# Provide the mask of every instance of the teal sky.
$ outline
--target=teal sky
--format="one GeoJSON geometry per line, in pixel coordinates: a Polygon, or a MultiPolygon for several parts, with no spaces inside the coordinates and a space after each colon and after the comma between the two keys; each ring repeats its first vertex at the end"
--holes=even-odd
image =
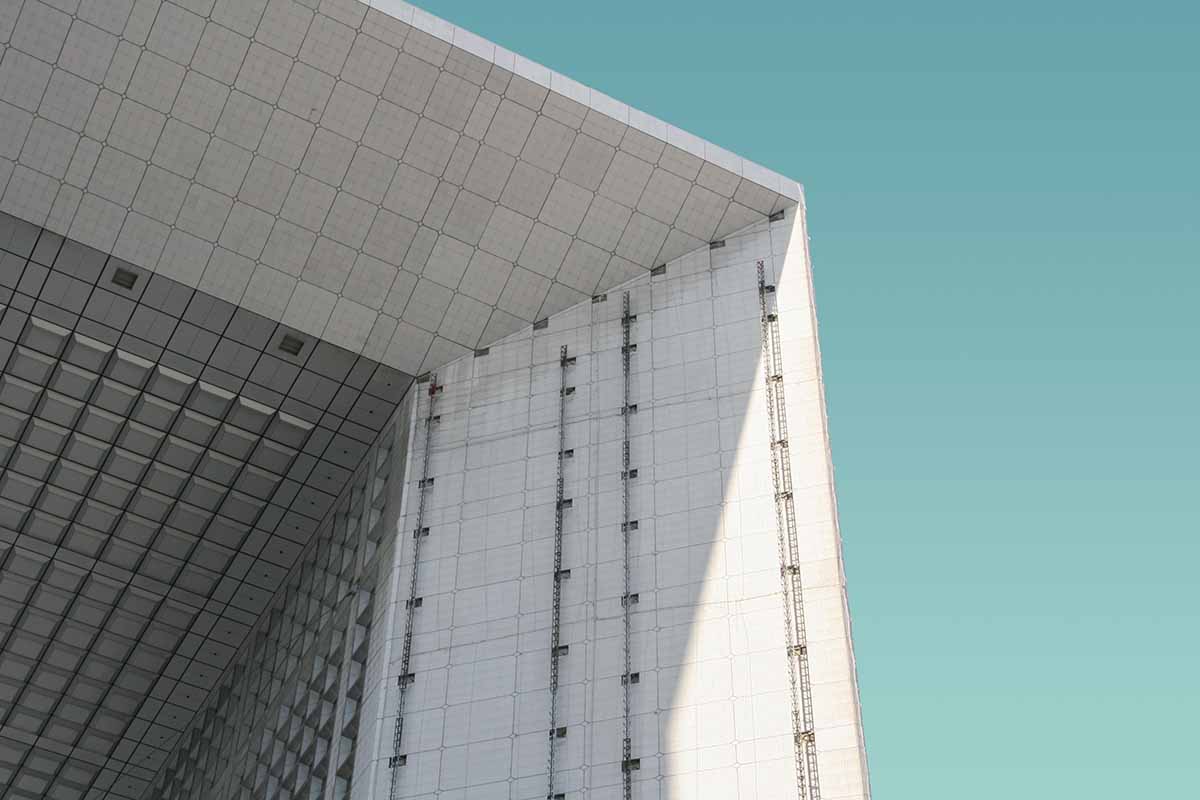
{"type": "Polygon", "coordinates": [[[425,0],[423,7],[598,89],[798,180],[806,187],[834,452],[874,795],[891,800],[1198,797],[1200,693],[1200,363],[1200,5],[1185,2],[1082,0],[856,2],[661,0],[485,2],[425,0]]]}

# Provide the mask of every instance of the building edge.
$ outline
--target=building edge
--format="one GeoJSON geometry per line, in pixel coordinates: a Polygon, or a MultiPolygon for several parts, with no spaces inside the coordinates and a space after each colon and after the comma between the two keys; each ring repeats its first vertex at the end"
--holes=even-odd
{"type": "Polygon", "coordinates": [[[816,289],[807,214],[807,194],[804,185],[798,184],[799,195],[794,224],[799,228],[798,239],[802,246],[803,270],[806,279],[812,329],[814,357],[817,371],[821,425],[824,437],[830,501],[837,544],[837,554],[842,591],[843,614],[845,620],[857,719],[861,770],[863,778],[864,798],[870,798],[870,775],[862,714],[861,693],[853,631],[853,618],[850,612],[837,489],[828,411],[827,392],[824,375],[824,363],[821,351],[816,289]]]}

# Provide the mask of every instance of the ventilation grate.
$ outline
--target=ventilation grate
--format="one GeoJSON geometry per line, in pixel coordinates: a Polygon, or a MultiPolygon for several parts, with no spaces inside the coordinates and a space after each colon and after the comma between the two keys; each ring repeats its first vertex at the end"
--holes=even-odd
{"type": "Polygon", "coordinates": [[[293,356],[298,356],[301,352],[305,343],[303,339],[291,335],[285,334],[282,338],[277,349],[293,356]]]}
{"type": "Polygon", "coordinates": [[[123,289],[130,290],[134,287],[138,279],[138,275],[132,271],[121,268],[117,268],[111,278],[111,282],[123,289]]]}

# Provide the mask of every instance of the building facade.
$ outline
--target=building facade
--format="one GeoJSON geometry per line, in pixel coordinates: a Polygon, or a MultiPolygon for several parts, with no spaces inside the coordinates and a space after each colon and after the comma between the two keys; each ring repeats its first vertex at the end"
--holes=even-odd
{"type": "Polygon", "coordinates": [[[540,798],[865,800],[869,794],[829,453],[802,193],[796,184],[401,2],[334,0],[19,0],[0,11],[0,785],[11,798],[540,798]]]}

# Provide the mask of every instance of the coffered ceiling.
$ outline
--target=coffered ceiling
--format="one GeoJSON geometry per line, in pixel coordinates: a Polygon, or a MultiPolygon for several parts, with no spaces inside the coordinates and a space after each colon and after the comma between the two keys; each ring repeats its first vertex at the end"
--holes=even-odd
{"type": "Polygon", "coordinates": [[[79,798],[88,787],[109,788],[115,797],[139,797],[138,776],[149,779],[237,650],[411,383],[410,376],[16,219],[0,214],[0,784],[12,798],[79,798]],[[105,782],[119,775],[133,790],[105,782]]]}

